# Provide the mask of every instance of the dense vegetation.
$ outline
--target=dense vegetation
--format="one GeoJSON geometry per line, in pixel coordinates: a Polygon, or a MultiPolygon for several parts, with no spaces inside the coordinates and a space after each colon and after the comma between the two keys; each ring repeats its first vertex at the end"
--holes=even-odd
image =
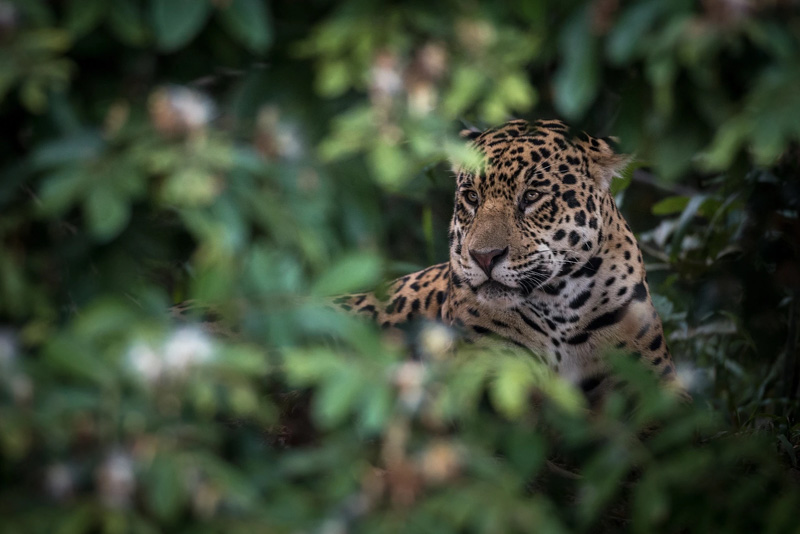
{"type": "Polygon", "coordinates": [[[682,0],[523,0],[511,2],[184,0],[0,0],[0,453],[0,532],[589,532],[796,532],[798,522],[800,255],[800,13],[794,1],[682,0]],[[452,333],[437,325],[417,326],[402,339],[318,306],[319,297],[368,287],[444,258],[453,184],[446,160],[464,153],[456,132],[464,125],[491,126],[512,117],[560,117],[596,135],[617,135],[622,149],[638,156],[614,191],[647,256],[649,280],[683,379],[696,401],[685,407],[654,386],[654,378],[623,355],[608,355],[631,388],[614,394],[601,413],[586,415],[580,395],[523,356],[452,349],[452,333]]]}

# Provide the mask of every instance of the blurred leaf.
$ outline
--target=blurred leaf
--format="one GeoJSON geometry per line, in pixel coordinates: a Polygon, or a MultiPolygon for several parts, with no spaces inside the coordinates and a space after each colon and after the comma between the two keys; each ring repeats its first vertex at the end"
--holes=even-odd
{"type": "Polygon", "coordinates": [[[47,216],[61,215],[79,201],[86,191],[88,185],[87,176],[83,169],[79,167],[67,166],[48,175],[43,182],[39,192],[40,198],[40,212],[47,216]]]}
{"type": "Polygon", "coordinates": [[[387,383],[378,382],[368,387],[362,400],[360,416],[359,422],[362,429],[369,434],[378,434],[385,428],[393,409],[395,400],[394,396],[387,383]]]}
{"type": "Polygon", "coordinates": [[[30,155],[30,163],[36,169],[47,169],[71,163],[88,160],[99,157],[105,144],[98,131],[86,131],[42,144],[30,155]]]}
{"type": "Polygon", "coordinates": [[[89,531],[96,519],[96,511],[90,504],[86,504],[73,507],[66,519],[62,521],[57,530],[57,534],[79,534],[89,531]]]}
{"type": "Polygon", "coordinates": [[[90,191],[84,205],[84,211],[89,230],[94,236],[102,240],[107,240],[111,239],[120,233],[128,223],[130,215],[130,208],[126,201],[108,186],[100,185],[90,191]]]}
{"type": "Polygon", "coordinates": [[[522,361],[515,358],[508,358],[502,360],[497,370],[497,375],[491,384],[490,393],[493,402],[499,411],[509,418],[518,418],[528,406],[528,398],[533,382],[530,368],[522,361]]]}
{"type": "Polygon", "coordinates": [[[443,105],[447,114],[451,116],[457,116],[473,104],[480,94],[486,82],[485,74],[478,69],[467,65],[462,65],[454,72],[452,85],[453,89],[447,93],[443,105]]]}
{"type": "Polygon", "coordinates": [[[369,156],[369,161],[377,182],[388,189],[397,190],[409,179],[407,164],[407,157],[399,146],[393,145],[383,142],[379,142],[372,150],[369,156]]]}
{"type": "Polygon", "coordinates": [[[314,400],[314,412],[320,424],[324,427],[328,428],[341,423],[344,418],[355,409],[359,393],[364,386],[362,378],[355,370],[351,371],[341,367],[333,374],[329,376],[321,383],[319,391],[314,400]]]}
{"type": "Polygon", "coordinates": [[[669,215],[683,211],[689,202],[689,197],[683,196],[670,196],[654,204],[651,210],[654,215],[669,215]]]}
{"type": "Polygon", "coordinates": [[[560,50],[563,55],[563,62],[553,77],[554,95],[554,103],[559,111],[567,118],[576,118],[582,115],[595,98],[598,89],[600,78],[600,62],[597,51],[597,40],[589,26],[589,9],[580,9],[571,19],[567,26],[563,29],[559,39],[560,50]]]}
{"type": "Polygon", "coordinates": [[[354,253],[344,257],[334,264],[317,280],[312,289],[312,295],[325,296],[374,287],[379,280],[381,268],[379,259],[375,255],[360,253],[354,253]]]}
{"type": "Polygon", "coordinates": [[[351,82],[351,78],[347,66],[343,62],[337,61],[329,61],[321,65],[319,73],[317,77],[315,86],[317,91],[321,96],[331,98],[340,96],[348,89],[351,82]]]}
{"type": "Polygon", "coordinates": [[[636,162],[633,162],[628,165],[620,175],[620,176],[613,180],[610,185],[610,194],[616,198],[618,194],[624,192],[630,185],[632,181],[634,171],[642,165],[636,162]]]}
{"type": "Polygon", "coordinates": [[[673,259],[677,258],[680,252],[683,239],[689,228],[689,224],[696,214],[700,207],[706,199],[706,195],[697,195],[690,198],[680,216],[673,231],[673,235],[671,241],[671,250],[670,254],[673,259]]]}
{"type": "Polygon", "coordinates": [[[659,0],[645,0],[629,7],[618,20],[608,40],[607,51],[610,62],[617,64],[622,64],[628,62],[636,55],[647,51],[641,46],[648,31],[656,21],[663,13],[667,7],[666,3],[659,0]]]}
{"type": "Polygon", "coordinates": [[[516,426],[509,431],[505,442],[506,452],[511,462],[512,468],[518,470],[522,478],[529,479],[543,466],[546,459],[546,445],[545,441],[541,435],[530,428],[526,428],[522,426],[516,426]]]}
{"type": "Polygon", "coordinates": [[[184,46],[194,38],[204,25],[210,13],[211,5],[209,0],[150,0],[151,13],[156,41],[160,50],[167,52],[172,52],[184,46]]]}
{"type": "Polygon", "coordinates": [[[219,7],[221,20],[228,30],[244,44],[255,52],[260,53],[266,51],[272,40],[272,32],[271,19],[268,11],[268,7],[264,0],[234,0],[219,7]]]}
{"type": "MultiPolygon", "coordinates": [[[[145,22],[144,10],[141,4],[133,0],[115,0],[113,9],[108,12],[108,18],[109,26],[113,31],[121,40],[134,46],[142,46],[146,41],[149,34],[149,29],[145,22]]],[[[197,0],[200,3],[204,0],[197,0]]]]}
{"type": "Polygon", "coordinates": [[[67,5],[67,10],[65,24],[72,34],[78,36],[82,35],[94,29],[106,14],[107,4],[104,0],[70,0],[67,5]]]}
{"type": "Polygon", "coordinates": [[[44,350],[48,364],[52,370],[68,378],[75,378],[88,381],[99,385],[114,380],[114,368],[104,363],[97,355],[90,344],[69,334],[64,334],[49,340],[44,350]]]}
{"type": "Polygon", "coordinates": [[[633,505],[633,525],[635,530],[641,532],[651,531],[655,525],[660,524],[669,512],[669,504],[663,484],[656,478],[657,474],[651,474],[641,481],[637,488],[634,498],[633,505]]]}
{"type": "Polygon", "coordinates": [[[145,480],[147,489],[144,496],[149,508],[162,520],[166,523],[171,523],[176,519],[185,498],[183,487],[184,481],[183,473],[176,459],[162,453],[157,455],[148,468],[145,480]]]}
{"type": "Polygon", "coordinates": [[[783,450],[789,457],[793,466],[797,469],[798,465],[797,456],[796,456],[794,447],[789,441],[784,434],[778,434],[777,438],[783,450]]]}

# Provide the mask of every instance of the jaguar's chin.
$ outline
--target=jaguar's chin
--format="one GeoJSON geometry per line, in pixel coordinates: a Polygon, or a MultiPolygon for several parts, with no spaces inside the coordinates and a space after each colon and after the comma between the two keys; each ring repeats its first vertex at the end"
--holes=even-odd
{"type": "Polygon", "coordinates": [[[519,288],[510,287],[495,280],[490,279],[483,283],[477,288],[476,295],[479,302],[490,303],[494,306],[511,307],[518,305],[522,299],[522,295],[519,288]]]}
{"type": "Polygon", "coordinates": [[[478,287],[478,291],[487,294],[499,294],[512,293],[518,291],[516,288],[513,288],[493,279],[489,279],[483,283],[478,287]]]}

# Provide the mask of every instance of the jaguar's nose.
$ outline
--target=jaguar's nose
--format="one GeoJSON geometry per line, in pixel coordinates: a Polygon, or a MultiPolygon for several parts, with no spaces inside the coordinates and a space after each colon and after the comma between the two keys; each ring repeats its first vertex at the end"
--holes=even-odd
{"type": "Polygon", "coordinates": [[[501,261],[507,254],[509,249],[508,246],[503,249],[479,250],[469,250],[470,255],[480,268],[485,272],[487,276],[491,278],[491,272],[495,265],[501,261]]]}

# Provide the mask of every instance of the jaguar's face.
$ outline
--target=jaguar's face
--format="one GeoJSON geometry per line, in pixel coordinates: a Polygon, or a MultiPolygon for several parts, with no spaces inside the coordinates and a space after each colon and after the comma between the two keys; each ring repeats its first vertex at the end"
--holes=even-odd
{"type": "Polygon", "coordinates": [[[515,306],[535,291],[543,289],[587,262],[599,248],[602,240],[603,204],[611,174],[616,172],[598,164],[597,154],[614,156],[621,161],[603,141],[590,138],[583,140],[571,140],[563,123],[553,121],[530,124],[524,121],[513,121],[499,128],[482,133],[475,140],[475,145],[484,155],[483,170],[475,172],[457,168],[457,189],[451,231],[451,266],[458,281],[468,286],[480,300],[515,306]]]}

